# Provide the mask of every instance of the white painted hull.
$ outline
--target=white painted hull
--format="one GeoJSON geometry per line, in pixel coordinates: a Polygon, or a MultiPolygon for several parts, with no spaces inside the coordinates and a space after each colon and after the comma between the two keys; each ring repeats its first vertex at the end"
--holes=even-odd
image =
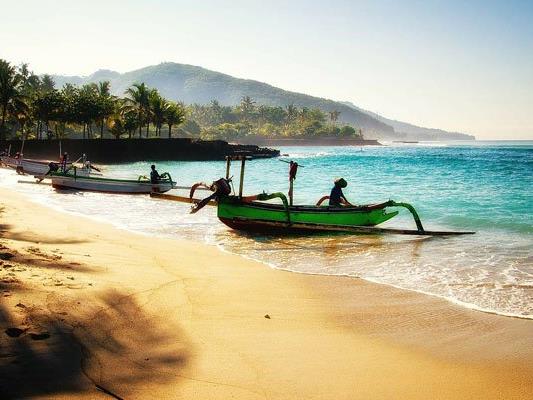
{"type": "Polygon", "coordinates": [[[165,182],[154,184],[144,181],[125,181],[110,179],[100,179],[66,176],[51,176],[52,186],[59,189],[70,189],[110,193],[144,194],[148,194],[152,192],[157,192],[161,193],[169,191],[173,188],[173,184],[169,182],[165,182]]]}
{"type": "MultiPolygon", "coordinates": [[[[8,167],[15,169],[17,172],[22,173],[29,175],[41,177],[46,174],[49,170],[49,164],[52,162],[59,164],[58,162],[45,160],[18,159],[11,157],[2,156],[0,159],[1,162],[8,167]]],[[[84,168],[77,168],[77,174],[81,176],[96,175],[102,175],[99,173],[93,172],[84,168]]],[[[71,168],[72,164],[67,162],[67,168],[71,168]]]]}
{"type": "Polygon", "coordinates": [[[26,174],[33,175],[43,175],[48,172],[49,168],[49,163],[52,161],[44,160],[16,159],[12,157],[2,156],[1,159],[2,163],[11,168],[16,169],[26,174]]]}

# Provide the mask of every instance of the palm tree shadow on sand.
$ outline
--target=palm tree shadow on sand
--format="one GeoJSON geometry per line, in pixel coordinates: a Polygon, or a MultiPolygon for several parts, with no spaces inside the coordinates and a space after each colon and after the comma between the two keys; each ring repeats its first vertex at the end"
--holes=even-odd
{"type": "Polygon", "coordinates": [[[73,264],[61,259],[43,260],[41,255],[26,255],[10,249],[2,239],[9,235],[10,227],[4,225],[0,234],[0,351],[0,399],[15,399],[71,393],[94,393],[98,390],[116,398],[125,398],[137,388],[137,384],[179,382],[180,376],[190,360],[191,348],[190,344],[177,324],[163,319],[141,305],[134,293],[117,290],[70,290],[63,286],[46,291],[40,278],[30,278],[37,275],[43,278],[47,274],[54,276],[62,271],[95,272],[93,266],[73,264]]]}
{"type": "Polygon", "coordinates": [[[13,311],[0,304],[0,326],[9,328],[2,331],[0,357],[0,399],[14,399],[63,393],[88,392],[98,390],[113,394],[117,398],[122,398],[132,391],[138,383],[158,384],[170,380],[175,381],[189,360],[190,347],[177,327],[161,330],[162,326],[168,327],[168,322],[146,314],[133,297],[114,291],[103,293],[95,307],[99,310],[80,319],[71,316],[69,311],[49,311],[50,307],[57,310],[71,310],[80,303],[72,299],[71,304],[65,303],[47,305],[48,310],[35,306],[25,309],[24,324],[14,324],[13,311]]]}

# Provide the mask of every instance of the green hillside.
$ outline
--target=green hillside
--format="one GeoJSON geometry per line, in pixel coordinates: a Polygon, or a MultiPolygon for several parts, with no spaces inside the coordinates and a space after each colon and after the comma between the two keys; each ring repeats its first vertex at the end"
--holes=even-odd
{"type": "Polygon", "coordinates": [[[326,112],[339,111],[338,121],[342,124],[349,124],[362,129],[365,137],[372,138],[400,139],[407,135],[398,135],[391,125],[348,104],[288,91],[257,81],[236,78],[228,75],[191,65],[172,63],[162,63],[122,74],[107,70],[100,70],[87,77],[65,76],[53,76],[57,87],[61,87],[66,83],[72,83],[77,85],[106,80],[110,81],[112,92],[117,95],[123,95],[126,89],[136,82],[144,82],[150,87],[156,88],[166,98],[187,103],[207,104],[216,99],[221,105],[238,105],[243,96],[249,96],[259,104],[284,107],[290,104],[300,107],[318,108],[326,112]]]}

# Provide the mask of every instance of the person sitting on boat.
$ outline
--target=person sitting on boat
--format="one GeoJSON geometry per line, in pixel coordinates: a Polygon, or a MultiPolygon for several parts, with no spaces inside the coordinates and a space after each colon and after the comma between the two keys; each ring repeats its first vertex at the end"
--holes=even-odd
{"type": "Polygon", "coordinates": [[[60,165],[62,173],[67,171],[68,153],[66,152],[64,152],[60,159],[60,165]]]}
{"type": "Polygon", "coordinates": [[[343,188],[347,187],[347,182],[344,178],[339,178],[334,181],[334,186],[331,191],[329,198],[329,205],[332,206],[339,207],[344,205],[353,206],[346,198],[342,190],[343,188]]]}
{"type": "Polygon", "coordinates": [[[37,178],[37,182],[39,183],[47,176],[53,172],[57,172],[59,170],[59,166],[58,164],[54,162],[50,162],[48,165],[48,171],[43,175],[37,178]]]}
{"type": "Polygon", "coordinates": [[[82,167],[86,172],[90,173],[91,169],[91,164],[87,157],[88,156],[84,153],[83,152],[81,159],[81,163],[82,167]]]}
{"type": "Polygon", "coordinates": [[[155,165],[151,165],[150,179],[152,184],[156,184],[160,182],[161,178],[161,177],[157,170],[156,169],[155,165]]]}

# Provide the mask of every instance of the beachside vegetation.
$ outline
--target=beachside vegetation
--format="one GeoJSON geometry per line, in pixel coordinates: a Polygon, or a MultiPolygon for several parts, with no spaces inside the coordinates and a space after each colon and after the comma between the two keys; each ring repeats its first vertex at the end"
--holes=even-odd
{"type": "Polygon", "coordinates": [[[8,138],[44,139],[72,137],[81,139],[106,138],[196,137],[203,139],[221,139],[230,140],[256,136],[276,138],[283,137],[362,137],[360,130],[348,125],[339,126],[338,122],[341,112],[335,109],[325,112],[317,108],[298,107],[291,103],[284,107],[259,104],[249,96],[243,96],[236,106],[221,105],[216,99],[207,104],[186,104],[172,101],[162,96],[159,91],[141,82],[133,84],[124,91],[123,96],[112,95],[110,82],[106,80],[78,85],[67,83],[57,89],[53,78],[48,75],[39,76],[30,71],[27,64],[16,66],[0,59],[0,140],[8,138]]]}

